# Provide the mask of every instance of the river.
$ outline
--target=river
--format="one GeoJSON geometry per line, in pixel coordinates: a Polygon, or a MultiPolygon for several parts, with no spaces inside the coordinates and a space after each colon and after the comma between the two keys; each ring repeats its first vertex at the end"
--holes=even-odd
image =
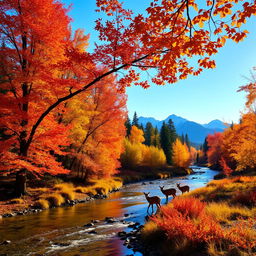
{"type": "MultiPolygon", "coordinates": [[[[0,256],[26,255],[37,256],[47,255],[52,256],[120,256],[130,255],[141,256],[138,252],[134,253],[131,249],[127,249],[123,244],[125,242],[118,238],[117,233],[124,230],[128,231],[132,229],[127,227],[129,222],[137,222],[144,223],[148,204],[142,192],[150,192],[150,196],[156,195],[160,197],[163,205],[165,202],[165,197],[160,190],[158,185],[176,188],[176,183],[186,184],[190,186],[191,190],[204,186],[212,179],[216,172],[206,168],[194,169],[196,173],[191,175],[163,180],[145,181],[145,184],[140,182],[124,186],[120,191],[112,193],[107,199],[100,199],[76,205],[72,207],[63,207],[46,210],[36,214],[0,219],[0,241],[11,240],[10,244],[0,246],[0,256]],[[117,219],[117,222],[108,224],[104,221],[106,217],[113,217],[117,219]],[[92,220],[98,220],[100,221],[90,228],[84,226],[92,220]]],[[[177,190],[177,195],[181,193],[177,190]]]]}

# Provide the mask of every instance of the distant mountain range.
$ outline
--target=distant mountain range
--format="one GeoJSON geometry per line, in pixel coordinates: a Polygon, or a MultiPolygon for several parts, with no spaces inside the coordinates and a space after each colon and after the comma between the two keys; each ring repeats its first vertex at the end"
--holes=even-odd
{"type": "Polygon", "coordinates": [[[192,143],[197,144],[201,144],[203,143],[205,138],[208,134],[212,134],[215,132],[222,132],[227,126],[221,121],[216,119],[206,124],[200,124],[172,114],[172,115],[168,116],[165,120],[156,120],[155,118],[149,117],[139,117],[139,124],[141,124],[145,127],[147,122],[151,122],[152,125],[160,130],[163,122],[169,123],[168,122],[171,118],[173,122],[176,129],[176,132],[180,135],[185,134],[183,135],[188,134],[189,139],[192,143]]]}

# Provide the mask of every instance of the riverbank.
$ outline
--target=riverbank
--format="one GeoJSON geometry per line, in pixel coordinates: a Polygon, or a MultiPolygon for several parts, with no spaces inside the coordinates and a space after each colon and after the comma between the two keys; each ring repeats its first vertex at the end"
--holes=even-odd
{"type": "MultiPolygon", "coordinates": [[[[27,190],[28,194],[18,198],[13,198],[9,195],[0,199],[0,219],[3,217],[13,217],[19,215],[24,215],[32,213],[36,213],[49,208],[65,206],[73,206],[78,203],[82,203],[96,199],[102,199],[107,197],[109,193],[119,190],[124,184],[132,183],[142,181],[160,179],[166,179],[172,177],[192,174],[193,170],[189,168],[181,168],[167,167],[157,171],[151,171],[146,167],[142,167],[135,170],[121,170],[118,176],[109,179],[97,180],[91,180],[85,187],[84,185],[70,182],[64,182],[57,178],[47,178],[46,187],[39,186],[45,182],[41,181],[37,181],[36,187],[29,186],[27,190]]],[[[13,193],[9,188],[13,189],[14,180],[9,180],[9,184],[7,186],[8,181],[3,183],[10,194],[13,193]]],[[[31,182],[29,184],[35,186],[35,184],[31,182]]]]}
{"type": "Polygon", "coordinates": [[[134,243],[129,246],[139,248],[144,255],[153,255],[157,256],[164,255],[179,255],[222,256],[248,256],[255,255],[256,251],[256,177],[251,177],[241,176],[212,181],[208,183],[206,187],[200,188],[178,197],[169,204],[161,208],[161,213],[151,217],[142,230],[136,232],[137,237],[134,243]]]}

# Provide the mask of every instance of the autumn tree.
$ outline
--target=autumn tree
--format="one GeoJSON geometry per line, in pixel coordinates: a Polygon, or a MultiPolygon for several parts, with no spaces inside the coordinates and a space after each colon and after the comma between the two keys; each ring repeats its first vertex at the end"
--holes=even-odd
{"type": "Polygon", "coordinates": [[[142,130],[138,128],[136,127],[138,126],[133,125],[131,129],[131,134],[130,132],[129,140],[133,143],[143,143],[145,139],[144,138],[144,134],[142,130]]]}
{"type": "Polygon", "coordinates": [[[1,53],[1,81],[1,129],[11,137],[1,141],[1,149],[4,153],[5,165],[2,170],[16,170],[20,168],[24,168],[37,173],[43,173],[47,171],[55,173],[65,172],[48,152],[53,152],[61,154],[59,144],[66,144],[64,138],[60,138],[66,129],[56,122],[56,116],[64,110],[63,103],[92,87],[104,78],[112,74],[117,74],[116,78],[118,82],[119,90],[123,90],[132,84],[139,85],[145,88],[149,87],[148,81],[141,80],[140,73],[146,72],[150,69],[156,69],[151,81],[158,85],[176,82],[180,79],[185,79],[189,75],[199,75],[204,68],[215,68],[215,63],[212,57],[220,48],[224,46],[227,39],[238,42],[244,39],[248,31],[243,30],[242,26],[246,20],[256,13],[255,1],[242,3],[242,0],[197,2],[188,0],[176,1],[153,1],[147,9],[145,14],[134,15],[132,11],[124,9],[122,5],[116,0],[97,0],[98,11],[105,17],[96,21],[96,27],[101,43],[97,44],[94,53],[81,53],[69,43],[69,19],[67,15],[67,11],[59,1],[48,0],[44,1],[34,0],[6,0],[2,3],[0,11],[1,27],[1,43],[3,51],[1,53]],[[72,72],[73,76],[64,76],[68,72],[72,72]],[[195,57],[197,61],[190,62],[191,57],[195,57]],[[52,141],[51,146],[47,143],[46,138],[52,141]]]}
{"type": "Polygon", "coordinates": [[[209,134],[207,137],[207,141],[209,149],[208,149],[207,153],[208,163],[214,168],[220,169],[220,162],[222,155],[222,149],[221,151],[222,143],[222,133],[218,132],[219,133],[209,134]]]}
{"type": "Polygon", "coordinates": [[[72,169],[76,171],[80,168],[84,179],[88,178],[88,176],[95,176],[99,178],[108,177],[116,173],[117,169],[120,165],[118,160],[123,150],[123,139],[125,135],[125,128],[124,123],[126,116],[126,95],[119,92],[114,77],[109,76],[97,84],[97,87],[93,88],[85,93],[72,98],[68,103],[66,107],[66,111],[64,115],[63,121],[71,126],[70,131],[70,139],[72,148],[70,156],[71,160],[67,166],[68,169],[72,169]]]}
{"type": "Polygon", "coordinates": [[[237,170],[252,169],[256,168],[256,147],[255,143],[256,139],[256,114],[252,111],[242,115],[241,124],[234,124],[232,128],[226,129],[223,134],[223,143],[222,147],[223,151],[223,156],[227,163],[233,170],[237,170]]]}
{"type": "Polygon", "coordinates": [[[139,166],[146,166],[152,169],[158,168],[159,167],[163,167],[166,163],[166,158],[163,150],[157,147],[153,146],[148,146],[144,144],[143,145],[144,140],[143,131],[136,126],[132,126],[131,133],[128,140],[127,137],[124,142],[124,147],[125,149],[121,156],[121,160],[123,168],[124,167],[133,168],[133,169],[139,166]]]}
{"type": "Polygon", "coordinates": [[[151,137],[151,141],[152,145],[159,148],[161,147],[160,136],[159,132],[156,126],[153,130],[153,133],[151,137]]]}
{"type": "Polygon", "coordinates": [[[173,145],[173,158],[172,156],[174,166],[186,168],[189,167],[189,166],[191,162],[191,157],[190,153],[186,144],[182,144],[182,142],[177,138],[173,145]]]}

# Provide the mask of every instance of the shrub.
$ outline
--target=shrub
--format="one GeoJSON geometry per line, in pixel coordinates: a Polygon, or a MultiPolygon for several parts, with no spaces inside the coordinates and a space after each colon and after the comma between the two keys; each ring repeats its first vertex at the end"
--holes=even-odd
{"type": "Polygon", "coordinates": [[[49,207],[49,201],[48,201],[44,199],[40,199],[36,201],[34,205],[34,207],[41,209],[48,209],[49,207]]]}
{"type": "Polygon", "coordinates": [[[200,200],[193,197],[188,197],[186,198],[182,197],[178,197],[180,198],[175,198],[172,202],[173,208],[174,208],[179,212],[182,214],[187,217],[187,216],[191,218],[197,218],[201,215],[200,214],[204,213],[206,204],[200,201],[200,200]]]}
{"type": "Polygon", "coordinates": [[[205,209],[205,203],[204,203],[197,199],[192,197],[190,198],[185,198],[181,197],[179,198],[175,198],[172,202],[172,207],[168,206],[161,208],[161,214],[156,216],[152,217],[152,219],[161,229],[165,231],[169,239],[176,239],[180,240],[185,238],[190,241],[200,243],[209,241],[215,239],[217,240],[223,237],[223,232],[221,227],[210,215],[206,214],[205,209]]]}
{"type": "Polygon", "coordinates": [[[68,191],[70,190],[66,191],[61,191],[60,193],[62,196],[63,197],[67,200],[74,200],[75,199],[75,195],[73,191],[68,191]]]}
{"type": "Polygon", "coordinates": [[[238,192],[234,197],[233,195],[232,202],[235,203],[240,203],[238,204],[249,206],[249,207],[254,206],[256,205],[256,191],[249,191],[242,193],[238,192]]]}
{"type": "Polygon", "coordinates": [[[65,200],[60,194],[56,193],[55,193],[53,194],[52,194],[46,197],[46,200],[48,200],[51,206],[61,206],[65,201],[65,200]]]}

